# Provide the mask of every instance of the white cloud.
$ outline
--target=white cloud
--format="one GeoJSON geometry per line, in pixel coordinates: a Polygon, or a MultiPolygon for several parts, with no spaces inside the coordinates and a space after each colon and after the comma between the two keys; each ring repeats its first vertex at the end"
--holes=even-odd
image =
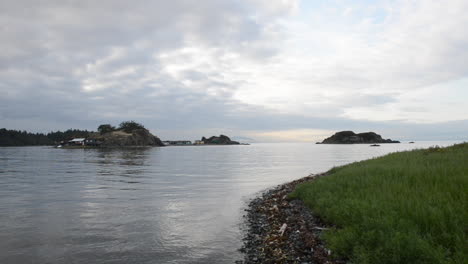
{"type": "Polygon", "coordinates": [[[441,1],[378,1],[374,3],[329,1],[321,5],[311,1],[275,0],[140,1],[136,3],[122,0],[86,1],[4,1],[0,2],[0,120],[3,124],[33,129],[39,129],[37,124],[60,124],[67,129],[72,123],[92,128],[101,122],[126,119],[140,119],[158,128],[173,132],[177,128],[198,130],[203,125],[213,130],[222,129],[247,135],[253,131],[259,135],[267,135],[282,139],[290,137],[304,138],[316,129],[325,131],[355,124],[370,125],[369,121],[401,120],[407,123],[426,123],[468,119],[462,98],[467,98],[464,86],[468,77],[468,35],[464,27],[468,22],[464,12],[468,7],[465,0],[441,1]]]}
{"type": "MultiPolygon", "coordinates": [[[[248,85],[237,91],[236,97],[248,103],[263,105],[293,113],[313,113],[318,116],[337,115],[356,119],[383,120],[401,119],[429,122],[448,120],[468,119],[466,111],[453,107],[448,111],[444,111],[449,100],[428,108],[424,116],[410,112],[402,113],[405,107],[399,107],[408,104],[404,99],[416,90],[422,90],[437,84],[438,89],[451,89],[453,80],[468,77],[468,53],[465,48],[468,43],[468,35],[463,25],[468,25],[468,17],[463,14],[468,7],[468,1],[398,1],[390,5],[386,2],[363,11],[369,16],[352,17],[349,10],[356,9],[351,5],[314,11],[309,14],[303,14],[299,20],[285,24],[290,33],[282,52],[270,64],[249,67],[252,78],[248,85]],[[377,96],[392,94],[392,103],[384,100],[376,104],[359,100],[367,94],[377,96]]],[[[430,94],[421,95],[421,99],[430,98],[430,94]]],[[[446,97],[439,97],[440,101],[446,97]]]]}

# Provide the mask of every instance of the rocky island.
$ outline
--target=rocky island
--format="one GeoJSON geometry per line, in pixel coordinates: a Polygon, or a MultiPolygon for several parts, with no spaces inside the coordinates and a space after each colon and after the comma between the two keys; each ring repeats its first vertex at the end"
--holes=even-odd
{"type": "Polygon", "coordinates": [[[201,142],[206,145],[206,144],[211,145],[239,145],[240,143],[236,141],[232,141],[229,137],[224,135],[220,135],[219,137],[215,136],[213,136],[209,138],[202,137],[201,142]]]}
{"type": "Polygon", "coordinates": [[[320,144],[364,144],[387,143],[400,143],[399,141],[395,141],[390,139],[383,139],[380,135],[373,132],[366,132],[357,134],[352,131],[342,131],[336,133],[332,136],[323,140],[320,144]]]}
{"type": "Polygon", "coordinates": [[[87,137],[79,138],[75,138],[71,140],[61,142],[60,147],[123,147],[146,146],[164,146],[163,142],[156,136],[152,134],[142,125],[133,121],[125,121],[120,124],[117,129],[109,124],[103,124],[98,127],[98,132],[92,132],[87,137]]]}
{"type": "Polygon", "coordinates": [[[147,129],[136,129],[129,133],[124,131],[113,131],[102,135],[98,134],[92,135],[88,140],[94,140],[100,143],[99,146],[102,147],[114,147],[137,146],[162,146],[164,145],[159,138],[150,133],[147,129]]]}

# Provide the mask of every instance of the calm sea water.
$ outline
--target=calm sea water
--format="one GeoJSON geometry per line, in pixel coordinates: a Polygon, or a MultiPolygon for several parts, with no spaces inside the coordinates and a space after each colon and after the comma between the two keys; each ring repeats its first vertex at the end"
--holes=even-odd
{"type": "Polygon", "coordinates": [[[22,147],[0,148],[0,264],[14,263],[230,263],[243,258],[237,250],[241,247],[243,219],[242,214],[248,200],[267,188],[315,173],[326,171],[332,167],[397,151],[440,145],[450,145],[455,142],[418,142],[414,144],[391,144],[373,147],[366,145],[265,144],[255,144],[248,146],[215,146],[148,148],[105,150],[61,149],[46,147],[22,147]]]}

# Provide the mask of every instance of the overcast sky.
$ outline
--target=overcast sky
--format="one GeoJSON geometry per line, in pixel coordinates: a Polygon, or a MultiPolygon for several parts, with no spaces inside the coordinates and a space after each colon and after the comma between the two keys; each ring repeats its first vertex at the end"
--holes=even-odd
{"type": "Polygon", "coordinates": [[[134,120],[143,124],[162,139],[197,139],[203,136],[223,134],[253,138],[259,141],[317,141],[338,130],[374,131],[386,138],[415,140],[468,139],[468,0],[404,0],[400,1],[348,0],[205,0],[201,1],[179,0],[164,1],[92,0],[1,0],[0,5],[0,127],[38,132],[76,128],[95,130],[99,124],[108,123],[116,125],[125,120],[134,120]]]}

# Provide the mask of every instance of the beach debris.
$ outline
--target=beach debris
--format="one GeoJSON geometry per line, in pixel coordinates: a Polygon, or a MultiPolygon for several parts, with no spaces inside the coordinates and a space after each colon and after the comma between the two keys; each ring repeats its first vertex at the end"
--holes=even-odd
{"type": "Polygon", "coordinates": [[[317,227],[313,227],[313,229],[320,230],[326,230],[330,229],[325,227],[321,227],[315,226],[317,227]]]}
{"type": "Polygon", "coordinates": [[[283,236],[285,231],[287,227],[287,225],[288,224],[284,223],[283,224],[280,229],[279,232],[281,237],[282,236],[283,236]]]}
{"type": "Polygon", "coordinates": [[[260,263],[295,263],[336,264],[347,263],[343,260],[333,259],[329,250],[325,246],[323,242],[320,238],[322,232],[328,228],[321,220],[313,216],[311,211],[299,200],[290,200],[288,196],[295,188],[297,184],[316,179],[325,174],[315,174],[277,187],[267,191],[250,202],[245,217],[248,229],[244,239],[244,245],[240,250],[244,255],[243,264],[260,263]],[[291,232],[286,232],[286,230],[291,230],[291,232]]]}

